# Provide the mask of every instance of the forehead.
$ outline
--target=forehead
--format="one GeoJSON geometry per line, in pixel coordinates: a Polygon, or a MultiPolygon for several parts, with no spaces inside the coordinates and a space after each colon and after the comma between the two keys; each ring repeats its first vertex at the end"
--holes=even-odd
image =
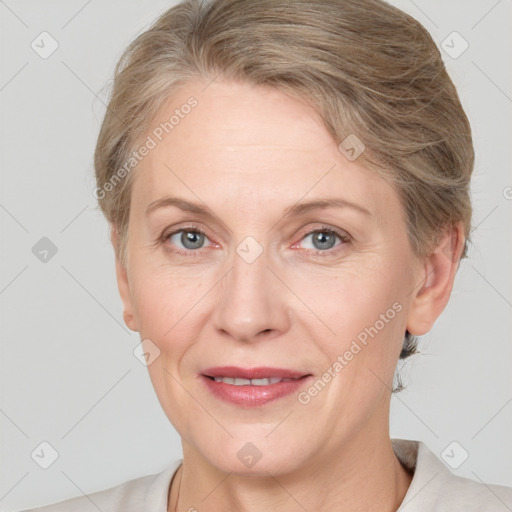
{"type": "Polygon", "coordinates": [[[161,115],[164,119],[168,113],[186,102],[190,96],[194,96],[198,104],[190,114],[190,121],[180,123],[179,129],[173,130],[173,135],[180,133],[182,142],[194,144],[199,137],[203,143],[208,143],[212,149],[216,146],[227,148],[262,146],[278,149],[289,147],[297,151],[304,151],[321,148],[332,141],[323,127],[322,120],[311,106],[304,101],[295,98],[275,88],[231,82],[218,79],[205,87],[201,84],[192,82],[180,89],[162,109],[161,115]],[[298,135],[308,134],[308,141],[298,139],[298,135]]]}
{"type": "Polygon", "coordinates": [[[205,88],[205,84],[192,82],[183,87],[163,105],[152,124],[152,128],[162,126],[193,97],[198,104],[192,109],[185,108],[177,123],[166,133],[137,168],[133,194],[135,201],[147,204],[170,192],[182,192],[189,200],[216,196],[221,204],[228,197],[232,204],[250,202],[261,205],[266,202],[295,203],[305,196],[309,199],[340,193],[345,199],[358,200],[362,205],[375,206],[378,196],[386,195],[388,200],[396,200],[394,190],[380,177],[356,161],[350,162],[341,154],[335,141],[325,127],[321,118],[308,104],[274,88],[220,81],[215,81],[205,88]]]}

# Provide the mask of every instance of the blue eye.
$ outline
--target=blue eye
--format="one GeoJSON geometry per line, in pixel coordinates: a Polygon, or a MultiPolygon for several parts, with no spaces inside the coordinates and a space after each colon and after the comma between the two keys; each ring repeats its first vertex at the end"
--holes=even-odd
{"type": "Polygon", "coordinates": [[[336,232],[329,230],[321,229],[323,230],[316,230],[307,235],[303,240],[305,240],[311,236],[311,242],[313,246],[313,249],[323,251],[331,249],[340,244],[336,244],[336,239],[340,240],[340,238],[336,232]]]}
{"type": "Polygon", "coordinates": [[[164,241],[170,241],[172,245],[177,246],[177,252],[184,254],[198,252],[198,249],[202,249],[205,242],[208,238],[204,232],[197,228],[183,228],[162,236],[164,241]]]}
{"type": "Polygon", "coordinates": [[[311,249],[316,254],[321,254],[325,253],[329,254],[335,251],[331,250],[347,242],[348,242],[348,235],[326,226],[324,226],[306,234],[302,239],[300,243],[310,239],[309,246],[305,249],[311,249]]]}

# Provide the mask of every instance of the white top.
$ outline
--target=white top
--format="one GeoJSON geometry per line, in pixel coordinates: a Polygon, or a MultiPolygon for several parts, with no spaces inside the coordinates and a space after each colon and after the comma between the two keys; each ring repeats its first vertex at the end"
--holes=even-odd
{"type": "MultiPolygon", "coordinates": [[[[443,463],[422,442],[398,439],[392,439],[393,449],[403,465],[414,471],[412,482],[397,512],[458,512],[504,512],[512,510],[512,487],[485,484],[453,475],[443,463]]],[[[113,488],[24,512],[105,512],[167,512],[169,484],[182,461],[181,459],[174,462],[161,472],[128,481],[113,488]]]]}

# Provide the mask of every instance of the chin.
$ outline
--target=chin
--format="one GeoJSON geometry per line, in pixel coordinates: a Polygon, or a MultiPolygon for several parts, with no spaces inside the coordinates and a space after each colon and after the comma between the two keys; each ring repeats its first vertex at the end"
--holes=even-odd
{"type": "Polygon", "coordinates": [[[294,471],[312,455],[312,444],[310,438],[307,443],[299,439],[293,440],[288,436],[272,438],[273,434],[268,437],[268,429],[263,433],[255,433],[252,427],[252,435],[240,435],[213,446],[197,446],[202,456],[213,466],[223,472],[246,476],[264,476],[290,473],[294,471]]]}

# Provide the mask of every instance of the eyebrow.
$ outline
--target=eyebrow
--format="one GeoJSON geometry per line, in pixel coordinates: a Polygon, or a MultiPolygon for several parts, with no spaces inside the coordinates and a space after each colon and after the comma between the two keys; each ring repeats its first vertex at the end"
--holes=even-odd
{"type": "MultiPolygon", "coordinates": [[[[302,215],[317,209],[336,208],[350,208],[368,216],[372,215],[370,211],[364,207],[358,204],[339,198],[324,198],[296,204],[286,208],[281,217],[285,218],[302,215]]],[[[168,196],[152,202],[148,206],[146,210],[146,216],[158,209],[172,206],[188,212],[194,213],[209,218],[217,218],[208,207],[176,197],[168,196]]]]}

